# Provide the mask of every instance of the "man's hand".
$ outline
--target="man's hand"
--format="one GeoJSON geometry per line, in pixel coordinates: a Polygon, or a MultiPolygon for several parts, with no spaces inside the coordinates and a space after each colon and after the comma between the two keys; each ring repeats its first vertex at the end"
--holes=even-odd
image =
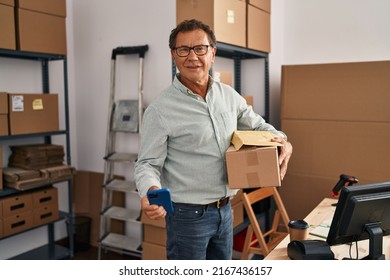
{"type": "MultiPolygon", "coordinates": [[[[162,206],[154,205],[150,205],[149,201],[146,195],[141,198],[141,209],[150,219],[155,220],[162,219],[166,216],[167,212],[165,210],[162,206]]],[[[158,187],[153,186],[148,190],[153,190],[158,189],[158,187]]]]}
{"type": "Polygon", "coordinates": [[[284,177],[287,171],[288,163],[292,154],[293,148],[290,142],[286,141],[284,138],[280,137],[276,137],[271,140],[271,141],[280,143],[284,146],[280,147],[279,162],[281,179],[283,180],[284,177]]]}

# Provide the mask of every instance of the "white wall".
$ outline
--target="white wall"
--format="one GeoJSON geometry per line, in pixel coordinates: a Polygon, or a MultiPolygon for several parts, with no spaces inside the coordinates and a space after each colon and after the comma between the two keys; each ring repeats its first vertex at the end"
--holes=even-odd
{"type": "MultiPolygon", "coordinates": [[[[168,38],[170,31],[175,25],[175,0],[117,0],[113,1],[101,0],[67,0],[68,15],[67,19],[69,83],[72,150],[72,163],[77,169],[103,172],[103,159],[106,133],[110,75],[111,52],[114,47],[148,44],[149,48],[145,58],[145,103],[150,103],[171,81],[171,63],[168,46],[168,38]]],[[[300,64],[353,61],[390,60],[390,18],[387,13],[390,9],[390,0],[342,0],[272,0],[272,35],[270,61],[271,122],[279,127],[279,105],[281,64],[300,64]]],[[[33,66],[26,62],[0,59],[0,89],[12,92],[22,91],[31,92],[40,90],[40,76],[33,66]],[[25,73],[25,78],[20,82],[20,73],[25,73]]],[[[0,259],[8,258],[24,250],[38,246],[45,241],[45,232],[41,230],[0,241],[0,259]]],[[[124,95],[124,90],[132,90],[136,83],[137,70],[130,68],[139,62],[135,59],[117,60],[129,68],[118,68],[118,95],[124,95]]],[[[253,66],[249,65],[245,70],[246,79],[258,79],[258,72],[254,71],[256,77],[250,77],[253,66]]],[[[242,88],[251,94],[252,88],[244,84],[242,88]]],[[[133,150],[137,148],[137,142],[127,143],[133,150]]],[[[52,88],[61,92],[56,80],[52,88]]],[[[61,195],[62,205],[66,205],[65,195],[61,195]]],[[[63,226],[58,236],[65,236],[63,226]]],[[[222,59],[219,65],[226,64],[222,59]]],[[[6,153],[3,161],[7,160],[6,153]]]]}

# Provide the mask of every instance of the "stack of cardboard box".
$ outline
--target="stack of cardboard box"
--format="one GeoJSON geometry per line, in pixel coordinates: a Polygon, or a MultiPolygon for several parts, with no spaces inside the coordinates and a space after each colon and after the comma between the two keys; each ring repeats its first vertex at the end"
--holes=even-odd
{"type": "Polygon", "coordinates": [[[0,0],[0,48],[33,52],[55,54],[66,55],[67,51],[66,40],[66,0],[0,0]]]}
{"type": "Polygon", "coordinates": [[[268,53],[271,51],[270,42],[270,0],[176,0],[176,6],[177,10],[176,17],[177,24],[186,19],[197,19],[209,25],[215,32],[218,41],[229,44],[245,48],[249,48],[268,53]]]}
{"type": "Polygon", "coordinates": [[[66,40],[66,0],[37,0],[33,1],[27,0],[16,0],[16,18],[17,50],[66,55],[67,51],[66,40]]]}
{"type": "Polygon", "coordinates": [[[57,188],[49,187],[47,188],[38,190],[31,192],[9,196],[1,199],[0,202],[0,238],[15,234],[19,232],[33,228],[56,220],[59,218],[58,203],[58,193],[57,188]]]}
{"type": "Polygon", "coordinates": [[[331,191],[339,179],[340,174],[344,173],[358,178],[360,184],[390,180],[389,172],[390,166],[388,159],[390,155],[390,111],[388,107],[390,87],[390,61],[322,64],[304,65],[285,65],[282,69],[281,120],[281,129],[286,133],[294,148],[294,152],[289,164],[289,168],[280,192],[291,219],[304,218],[323,198],[331,196],[331,191]]]}

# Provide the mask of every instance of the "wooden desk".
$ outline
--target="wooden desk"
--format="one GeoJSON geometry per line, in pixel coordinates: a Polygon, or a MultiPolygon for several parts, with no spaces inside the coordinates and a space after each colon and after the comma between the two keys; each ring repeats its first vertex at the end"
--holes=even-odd
{"type": "MultiPolygon", "coordinates": [[[[331,205],[337,202],[337,199],[325,198],[304,220],[311,225],[318,225],[324,222],[324,221],[331,220],[333,216],[336,207],[331,205]]],[[[289,260],[287,253],[287,247],[290,241],[289,236],[288,236],[279,243],[277,247],[266,256],[265,260],[289,260]]],[[[337,245],[331,247],[336,259],[342,259],[345,257],[349,257],[349,245],[337,245]]],[[[368,255],[368,240],[358,241],[359,259],[367,255],[368,255]]],[[[386,259],[390,259],[390,236],[386,236],[383,240],[383,254],[385,254],[386,259]]],[[[356,249],[355,242],[352,247],[352,257],[355,257],[356,249]]],[[[314,236],[309,234],[307,239],[321,239],[320,237],[314,236]]],[[[315,228],[313,227],[309,228],[309,232],[315,228]]]]}

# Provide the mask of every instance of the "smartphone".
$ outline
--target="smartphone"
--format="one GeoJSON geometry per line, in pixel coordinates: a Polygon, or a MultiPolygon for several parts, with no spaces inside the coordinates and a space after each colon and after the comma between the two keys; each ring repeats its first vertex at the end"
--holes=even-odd
{"type": "Polygon", "coordinates": [[[150,204],[155,204],[161,206],[163,206],[167,213],[169,214],[173,214],[173,207],[172,203],[169,189],[165,188],[160,189],[148,191],[147,194],[148,199],[150,204]]]}

